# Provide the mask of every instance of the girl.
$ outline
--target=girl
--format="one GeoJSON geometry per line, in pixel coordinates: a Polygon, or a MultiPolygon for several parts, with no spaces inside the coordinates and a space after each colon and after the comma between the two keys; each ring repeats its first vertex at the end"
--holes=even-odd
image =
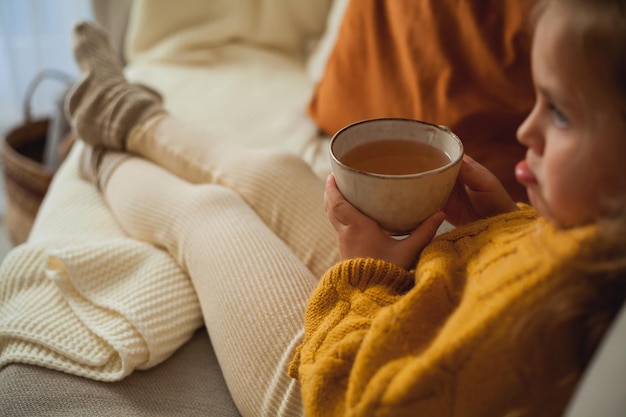
{"type": "Polygon", "coordinates": [[[143,159],[97,147],[85,155],[84,174],[97,181],[115,216],[130,235],[165,247],[188,272],[201,302],[205,322],[235,401],[244,415],[299,415],[304,411],[308,415],[428,415],[560,415],[601,337],[622,303],[626,290],[626,179],[623,175],[626,151],[626,50],[626,5],[624,0],[547,0],[538,4],[531,66],[537,95],[535,107],[518,132],[519,141],[528,148],[526,159],[516,166],[516,177],[527,187],[532,207],[514,204],[492,174],[467,156],[459,176],[457,187],[443,212],[435,214],[403,241],[394,240],[344,200],[330,177],[326,183],[324,202],[330,227],[316,203],[324,193],[323,186],[303,162],[292,156],[265,151],[235,149],[204,137],[202,165],[166,160],[159,151],[173,137],[183,142],[202,135],[165,114],[155,93],[126,83],[106,40],[97,29],[84,23],[76,30],[76,57],[85,75],[67,104],[77,132],[86,142],[141,154],[181,177],[143,159]],[[444,217],[458,228],[432,239],[444,217]],[[341,262],[336,263],[335,239],[341,262]]]}
{"type": "Polygon", "coordinates": [[[603,332],[624,300],[626,284],[625,200],[626,178],[623,173],[626,151],[626,8],[625,1],[555,0],[540,2],[531,59],[536,95],[535,107],[517,132],[519,141],[528,148],[526,158],[515,167],[518,180],[526,186],[533,208],[514,209],[499,185],[468,158],[460,174],[459,187],[445,210],[448,219],[461,227],[425,245],[414,273],[409,271],[416,252],[392,249],[375,224],[352,207],[340,196],[331,177],[326,186],[326,211],[338,235],[340,257],[345,260],[326,273],[308,306],[304,340],[291,371],[302,383],[305,408],[311,415],[560,415],[603,332]],[[499,211],[504,214],[483,220],[479,218],[499,211]]]}

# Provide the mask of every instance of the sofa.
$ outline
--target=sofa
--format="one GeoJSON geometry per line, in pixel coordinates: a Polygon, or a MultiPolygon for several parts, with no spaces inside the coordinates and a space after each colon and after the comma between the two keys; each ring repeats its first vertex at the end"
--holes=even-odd
{"type": "MultiPolygon", "coordinates": [[[[498,8],[501,0],[480,3],[443,1],[445,14],[434,16],[439,0],[414,7],[409,0],[318,0],[312,3],[289,0],[186,0],[174,3],[167,0],[93,0],[97,21],[109,30],[124,62],[127,78],[159,90],[170,113],[224,140],[247,146],[276,148],[299,154],[322,179],[331,171],[326,147],[333,133],[350,122],[373,117],[411,117],[447,125],[462,138],[466,151],[493,170],[519,201],[526,197],[512,177],[513,164],[523,156],[523,150],[515,141],[515,128],[532,105],[533,95],[528,67],[530,38],[523,26],[531,1],[508,1],[504,14],[484,21],[500,29],[487,43],[476,19],[458,27],[459,16],[488,16],[489,7],[498,8]],[[467,49],[453,42],[454,36],[465,38],[467,49]]],[[[96,187],[81,178],[78,166],[83,144],[77,141],[54,177],[27,241],[10,252],[0,269],[0,416],[122,415],[127,416],[239,416],[239,412],[229,393],[191,289],[171,258],[157,248],[129,241],[109,213],[96,187]],[[131,300],[115,295],[95,307],[123,304],[111,322],[136,329],[140,354],[132,355],[91,328],[79,314],[90,299],[85,288],[73,282],[71,276],[91,267],[94,259],[109,267],[106,277],[126,289],[136,273],[153,274],[155,282],[165,277],[185,287],[176,302],[187,307],[174,336],[158,329],[141,329],[145,322],[129,318],[134,314],[158,314],[163,310],[145,311],[131,300]],[[74,359],[88,348],[67,344],[64,333],[84,335],[85,346],[103,355],[87,365],[74,359]],[[120,261],[119,250],[134,255],[120,261]],[[58,304],[58,309],[43,309],[44,303],[58,304]],[[125,262],[122,269],[110,267],[125,262]]],[[[619,415],[597,412],[600,404],[624,411],[615,389],[597,389],[624,347],[624,316],[601,351],[607,351],[584,382],[596,390],[585,389],[575,400],[569,415],[619,415]]],[[[84,314],[107,314],[105,308],[93,309],[84,314]]]]}

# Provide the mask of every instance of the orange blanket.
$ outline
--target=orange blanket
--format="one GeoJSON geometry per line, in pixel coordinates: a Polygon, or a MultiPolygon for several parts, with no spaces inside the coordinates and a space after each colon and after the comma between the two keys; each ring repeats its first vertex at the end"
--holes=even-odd
{"type": "Polygon", "coordinates": [[[534,96],[529,65],[530,33],[527,29],[528,14],[535,0],[489,0],[478,2],[471,0],[360,0],[350,2],[346,10],[336,44],[309,108],[310,114],[324,132],[331,135],[344,126],[357,120],[376,117],[409,117],[448,126],[461,138],[468,153],[496,173],[517,200],[526,199],[524,190],[514,179],[514,164],[524,157],[524,148],[516,142],[515,131],[532,106],[534,96]]]}

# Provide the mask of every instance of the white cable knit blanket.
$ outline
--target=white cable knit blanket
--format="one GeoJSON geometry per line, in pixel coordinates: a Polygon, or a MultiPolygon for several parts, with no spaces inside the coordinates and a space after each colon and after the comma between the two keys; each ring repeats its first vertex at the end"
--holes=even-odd
{"type": "Polygon", "coordinates": [[[167,253],[150,245],[125,237],[114,222],[95,189],[77,176],[78,156],[82,147],[78,142],[53,182],[55,201],[46,201],[46,211],[40,213],[28,242],[15,248],[7,255],[0,268],[0,367],[13,362],[34,364],[98,380],[112,381],[122,379],[136,369],[145,369],[159,364],[185,343],[202,324],[202,316],[193,286],[187,276],[167,253]],[[71,209],[64,208],[66,201],[72,201],[71,209]]]}

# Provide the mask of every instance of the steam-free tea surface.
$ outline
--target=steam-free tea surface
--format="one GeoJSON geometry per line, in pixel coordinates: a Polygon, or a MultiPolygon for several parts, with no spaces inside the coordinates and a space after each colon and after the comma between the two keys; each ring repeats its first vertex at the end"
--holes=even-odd
{"type": "Polygon", "coordinates": [[[360,145],[348,151],[341,159],[344,164],[358,170],[373,173],[391,175],[403,175],[414,174],[439,168],[449,163],[450,159],[446,153],[430,145],[414,141],[398,139],[385,139],[360,145]]]}

